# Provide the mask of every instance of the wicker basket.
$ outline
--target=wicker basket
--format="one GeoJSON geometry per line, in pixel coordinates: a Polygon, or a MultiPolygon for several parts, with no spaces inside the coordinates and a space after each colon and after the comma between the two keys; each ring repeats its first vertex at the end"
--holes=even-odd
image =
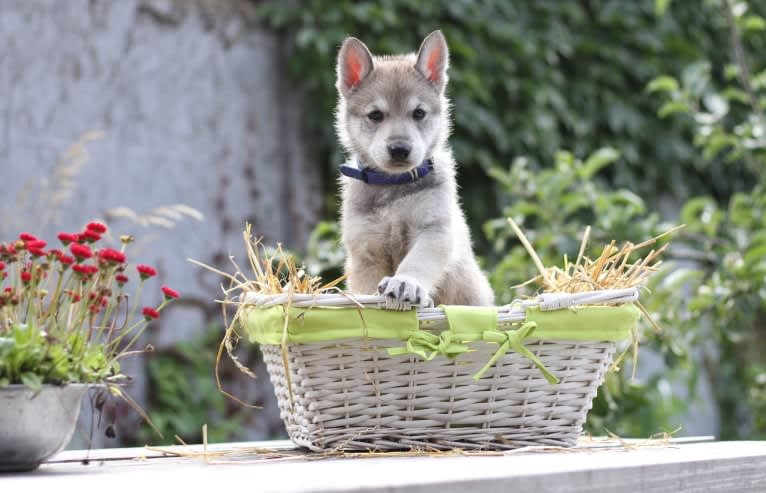
{"type": "Polygon", "coordinates": [[[574,446],[593,399],[612,360],[617,341],[628,338],[640,314],[630,302],[638,299],[636,289],[542,296],[537,299],[491,309],[483,308],[446,307],[398,312],[384,310],[385,300],[376,296],[319,295],[270,296],[250,295],[242,322],[252,341],[260,343],[286,428],[292,441],[313,450],[480,449],[508,449],[531,445],[574,446]]]}

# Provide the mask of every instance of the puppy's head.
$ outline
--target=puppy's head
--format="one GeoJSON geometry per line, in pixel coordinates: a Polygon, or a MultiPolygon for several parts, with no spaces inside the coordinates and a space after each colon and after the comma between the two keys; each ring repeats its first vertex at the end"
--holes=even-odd
{"type": "Polygon", "coordinates": [[[449,108],[445,93],[449,55],[445,38],[440,31],[435,31],[425,38],[417,54],[393,56],[372,56],[366,45],[356,38],[347,38],[339,51],[337,67],[337,88],[339,92],[339,103],[336,116],[336,126],[342,143],[348,152],[359,156],[365,166],[373,167],[389,173],[401,173],[418,166],[433,153],[435,148],[445,144],[449,131],[449,108]]]}

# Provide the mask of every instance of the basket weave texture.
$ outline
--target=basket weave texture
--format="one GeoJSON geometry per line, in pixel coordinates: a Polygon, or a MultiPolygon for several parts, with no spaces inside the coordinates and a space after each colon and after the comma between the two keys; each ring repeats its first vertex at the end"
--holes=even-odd
{"type": "MultiPolygon", "coordinates": [[[[364,337],[286,345],[287,367],[279,344],[260,344],[279,404],[281,416],[292,442],[316,451],[336,450],[469,449],[509,449],[535,445],[574,446],[597,391],[612,361],[616,346],[616,341],[560,340],[540,340],[532,336],[524,341],[524,347],[535,356],[544,367],[559,379],[551,384],[531,358],[511,349],[497,358],[498,345],[480,341],[466,343],[468,350],[451,358],[440,355],[427,360],[413,354],[391,355],[389,349],[402,345],[402,340],[364,337]],[[497,360],[482,372],[494,354],[497,360]]],[[[530,306],[560,310],[589,304],[624,303],[638,298],[635,289],[550,297],[498,308],[498,327],[511,327],[521,322],[530,306]]],[[[302,297],[291,300],[291,307],[334,307],[351,304],[350,317],[363,306],[385,304],[379,297],[355,297],[351,302],[347,296],[317,295],[302,297]]],[[[444,313],[439,309],[424,309],[417,312],[420,326],[436,332],[446,327],[444,313]]],[[[261,307],[275,306],[285,301],[278,296],[256,296],[247,300],[261,307]]]]}

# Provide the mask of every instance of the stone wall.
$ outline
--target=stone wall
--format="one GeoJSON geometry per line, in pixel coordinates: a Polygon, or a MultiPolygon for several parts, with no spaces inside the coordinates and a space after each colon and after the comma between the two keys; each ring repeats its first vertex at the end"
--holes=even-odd
{"type": "MultiPolygon", "coordinates": [[[[243,259],[241,232],[247,221],[268,242],[282,241],[289,247],[301,249],[318,217],[321,200],[318,170],[308,157],[300,135],[301,98],[286,82],[279,39],[253,26],[253,3],[243,0],[214,1],[70,0],[2,0],[0,10],[0,238],[6,239],[25,229],[53,239],[59,230],[76,230],[90,219],[105,218],[116,233],[132,233],[140,240],[131,251],[134,258],[155,265],[160,272],[157,288],[145,297],[146,303],[159,302],[159,282],[171,285],[184,293],[184,301],[170,308],[145,341],[162,348],[199,335],[210,321],[220,321],[220,308],[212,301],[220,294],[219,278],[186,262],[189,257],[230,271],[229,254],[243,259]],[[176,224],[170,229],[158,224],[145,226],[112,210],[123,206],[144,217],[156,208],[181,203],[203,213],[204,219],[163,217],[176,224]],[[57,163],[70,145],[88,131],[102,131],[102,137],[88,144],[89,159],[81,164],[57,163]]],[[[268,406],[240,436],[244,439],[273,435],[278,418],[265,377],[246,392],[268,406]]],[[[144,363],[139,360],[127,369],[138,378],[130,391],[142,403],[145,399],[144,363]]]]}

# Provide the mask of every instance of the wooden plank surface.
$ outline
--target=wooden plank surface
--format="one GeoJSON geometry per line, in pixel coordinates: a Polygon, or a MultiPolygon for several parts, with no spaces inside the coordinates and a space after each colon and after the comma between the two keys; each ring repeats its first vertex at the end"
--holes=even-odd
{"type": "MultiPolygon", "coordinates": [[[[315,454],[296,455],[289,442],[263,442],[259,443],[209,445],[208,464],[200,457],[170,457],[143,449],[122,449],[91,451],[89,465],[81,465],[84,451],[65,452],[33,473],[0,476],[2,491],[53,488],[57,491],[86,491],[97,488],[108,488],[110,492],[131,491],[144,487],[154,491],[194,487],[194,491],[246,490],[260,492],[345,492],[349,491],[382,492],[446,492],[469,491],[473,493],[488,491],[563,492],[711,492],[766,491],[766,442],[724,442],[644,444],[637,442],[607,444],[595,442],[577,449],[536,451],[480,456],[473,455],[441,454],[434,456],[371,456],[367,458],[324,458],[315,454]],[[252,453],[256,449],[268,449],[274,453],[252,453]],[[226,458],[215,454],[225,450],[231,454],[226,458]]],[[[172,449],[188,454],[190,446],[172,449]]]]}

